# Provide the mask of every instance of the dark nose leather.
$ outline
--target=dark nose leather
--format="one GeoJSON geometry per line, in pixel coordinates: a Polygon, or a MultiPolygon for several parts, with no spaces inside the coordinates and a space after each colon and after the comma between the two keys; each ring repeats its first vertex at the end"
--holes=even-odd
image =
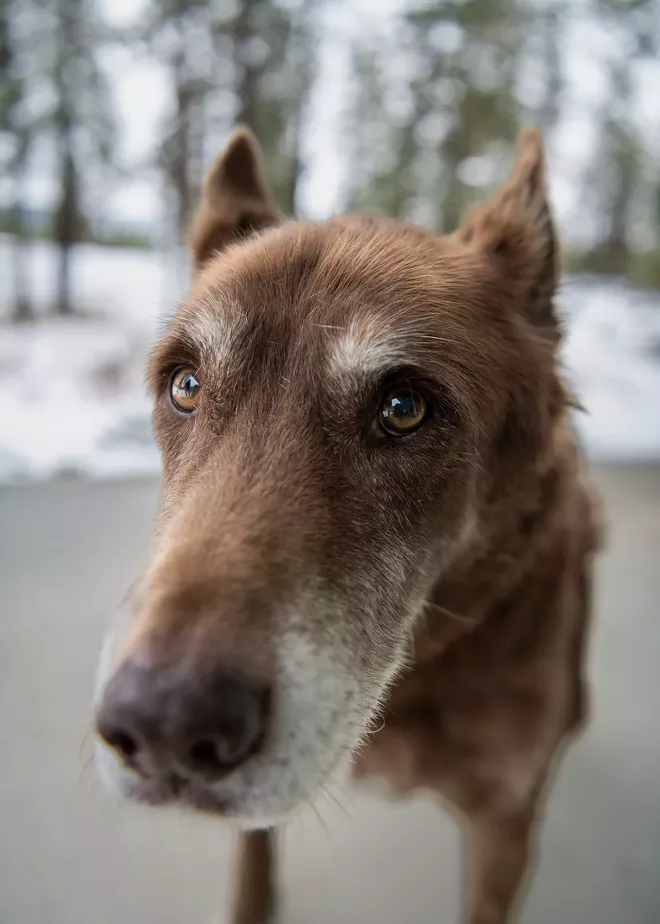
{"type": "Polygon", "coordinates": [[[106,688],[97,715],[97,731],[108,745],[115,749],[126,764],[147,777],[173,774],[185,778],[202,777],[207,780],[218,779],[240,765],[258,750],[264,735],[268,708],[268,692],[222,669],[204,679],[186,675],[175,668],[148,668],[127,660],[119,667],[106,688]]]}

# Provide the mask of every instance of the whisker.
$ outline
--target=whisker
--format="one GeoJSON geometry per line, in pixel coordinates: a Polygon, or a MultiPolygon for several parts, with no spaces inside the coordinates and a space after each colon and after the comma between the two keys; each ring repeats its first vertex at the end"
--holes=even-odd
{"type": "Polygon", "coordinates": [[[311,800],[307,800],[309,805],[312,809],[324,830],[327,837],[329,838],[329,830],[327,824],[325,820],[322,816],[316,804],[311,800]]]}
{"type": "Polygon", "coordinates": [[[94,733],[92,728],[90,727],[84,735],[79,748],[79,757],[82,757],[85,749],[88,744],[92,739],[94,733]]]}
{"type": "Polygon", "coordinates": [[[446,616],[463,624],[470,625],[476,624],[478,620],[473,617],[470,617],[455,613],[447,608],[434,602],[428,601],[425,606],[429,608],[433,609],[446,616]]]}
{"type": "Polygon", "coordinates": [[[352,820],[350,814],[346,808],[327,787],[320,792],[325,798],[329,800],[350,820],[352,820]]]}

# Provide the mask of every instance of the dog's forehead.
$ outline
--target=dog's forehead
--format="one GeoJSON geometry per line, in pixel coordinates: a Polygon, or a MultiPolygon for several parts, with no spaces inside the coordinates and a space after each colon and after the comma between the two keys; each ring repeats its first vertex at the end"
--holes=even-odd
{"type": "Polygon", "coordinates": [[[456,344],[461,337],[466,306],[474,299],[476,272],[452,240],[394,223],[367,224],[351,221],[315,225],[293,222],[267,232],[224,253],[198,278],[189,301],[177,318],[177,327],[206,355],[230,362],[249,352],[294,348],[312,358],[328,357],[331,370],[341,375],[353,371],[369,373],[419,360],[428,352],[437,355],[439,344],[456,344]]]}

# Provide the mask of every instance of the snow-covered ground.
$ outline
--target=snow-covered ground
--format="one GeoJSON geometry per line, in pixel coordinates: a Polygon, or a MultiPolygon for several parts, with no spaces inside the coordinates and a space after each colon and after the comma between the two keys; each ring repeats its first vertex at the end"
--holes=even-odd
{"type": "MultiPolygon", "coordinates": [[[[154,253],[87,246],[76,248],[73,269],[76,304],[85,316],[72,319],[45,318],[34,324],[16,325],[5,323],[11,301],[10,241],[0,239],[0,481],[37,480],[67,473],[97,478],[159,472],[159,459],[151,437],[150,409],[143,382],[144,359],[163,322],[171,314],[181,294],[181,272],[177,273],[177,258],[154,253]]],[[[616,281],[581,277],[566,281],[559,300],[567,318],[568,334],[564,354],[568,378],[587,411],[576,415],[576,422],[591,456],[601,460],[624,461],[660,459],[660,295],[637,292],[616,281]]],[[[33,246],[30,284],[38,306],[44,311],[52,292],[56,269],[55,254],[51,245],[43,243],[33,246]]]]}
{"type": "Polygon", "coordinates": [[[604,277],[572,277],[565,281],[558,301],[566,317],[567,333],[563,354],[567,378],[585,410],[576,415],[576,423],[591,459],[611,462],[660,461],[660,293],[635,290],[622,281],[604,277]]]}

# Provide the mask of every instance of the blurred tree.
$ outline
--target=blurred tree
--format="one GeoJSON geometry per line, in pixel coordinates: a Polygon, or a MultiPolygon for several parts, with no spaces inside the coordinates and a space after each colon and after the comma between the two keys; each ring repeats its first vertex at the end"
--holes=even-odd
{"type": "MultiPolygon", "coordinates": [[[[622,17],[622,7],[629,7],[623,23],[629,38],[631,55],[611,69],[611,87],[618,105],[610,111],[605,121],[605,133],[608,137],[614,176],[610,195],[609,220],[605,242],[606,259],[620,271],[630,270],[631,229],[636,224],[635,199],[649,202],[660,188],[657,179],[657,163],[650,186],[645,182],[644,161],[648,155],[641,127],[631,124],[630,114],[633,109],[637,90],[635,70],[644,60],[657,61],[660,50],[660,2],[656,0],[635,0],[625,5],[619,0],[601,0],[610,16],[622,17]],[[622,254],[628,252],[628,266],[624,262],[622,254]]],[[[655,233],[656,260],[660,241],[655,233]]],[[[650,214],[651,221],[657,220],[657,216],[650,214]]]]}
{"type": "Polygon", "coordinates": [[[276,199],[285,212],[294,213],[296,193],[302,170],[302,145],[303,127],[311,88],[314,80],[318,37],[317,32],[318,16],[323,0],[299,0],[295,3],[277,2],[273,0],[238,0],[233,15],[217,16],[214,27],[216,54],[232,64],[231,88],[235,98],[234,122],[251,128],[259,139],[263,150],[268,181],[276,199]]]}
{"type": "Polygon", "coordinates": [[[539,8],[535,23],[540,39],[540,50],[539,55],[543,70],[543,88],[541,100],[536,110],[536,120],[545,137],[549,138],[559,122],[565,80],[562,68],[562,48],[566,24],[570,15],[570,0],[544,0],[544,5],[539,8]]]}
{"type": "Polygon", "coordinates": [[[25,81],[17,56],[18,41],[15,32],[15,21],[18,15],[19,0],[0,0],[0,73],[2,77],[0,84],[0,136],[3,140],[1,166],[9,181],[11,189],[11,203],[9,209],[9,228],[12,234],[13,316],[15,320],[24,321],[32,319],[33,311],[28,291],[27,234],[24,205],[24,192],[28,152],[30,147],[31,133],[24,114],[25,81]]]}
{"type": "Polygon", "coordinates": [[[621,39],[626,47],[613,56],[607,66],[610,89],[608,101],[599,114],[601,140],[599,162],[592,176],[592,182],[597,183],[600,202],[601,224],[600,238],[592,252],[591,261],[600,271],[625,274],[629,268],[630,254],[627,237],[627,228],[638,174],[640,150],[630,118],[634,89],[633,69],[640,51],[640,37],[631,27],[630,16],[649,5],[644,2],[624,3],[619,0],[597,0],[603,22],[611,30],[619,31],[623,25],[621,39]]]}
{"type": "Polygon", "coordinates": [[[287,212],[292,212],[302,167],[301,148],[304,116],[314,75],[316,43],[316,14],[323,0],[300,0],[296,3],[259,0],[211,3],[206,0],[151,0],[144,33],[171,77],[173,103],[165,131],[160,160],[168,185],[176,201],[176,225],[178,240],[184,239],[199,192],[206,155],[214,156],[234,123],[252,127],[264,150],[266,173],[276,199],[287,212]]]}
{"type": "Polygon", "coordinates": [[[43,44],[35,42],[34,53],[41,56],[42,75],[54,103],[44,114],[40,128],[53,137],[59,195],[53,218],[53,236],[60,250],[57,286],[56,307],[59,314],[69,314],[73,309],[71,298],[71,255],[74,244],[85,238],[87,225],[82,198],[83,176],[89,175],[95,168],[111,162],[113,126],[108,86],[99,64],[99,48],[105,36],[95,0],[42,0],[39,4],[44,21],[39,34],[43,44]]]}
{"type": "Polygon", "coordinates": [[[517,0],[469,0],[450,4],[439,2],[431,11],[436,17],[434,22],[428,22],[427,11],[411,14],[421,37],[430,38],[427,54],[441,56],[445,64],[435,82],[440,100],[445,96],[444,114],[449,126],[440,144],[443,171],[442,182],[437,185],[435,202],[437,226],[447,232],[457,227],[463,214],[486,186],[501,178],[497,155],[514,139],[520,120],[520,111],[515,94],[519,60],[527,17],[526,7],[517,0]],[[443,51],[441,40],[433,43],[434,29],[446,34],[448,26],[455,33],[454,47],[443,51]],[[452,88],[451,96],[444,88],[452,88]]]}
{"type": "Polygon", "coordinates": [[[203,169],[207,95],[212,87],[212,48],[210,42],[211,20],[208,0],[152,0],[145,23],[145,36],[167,70],[172,89],[173,103],[165,127],[159,161],[175,200],[177,234],[182,240],[190,220],[192,210],[198,198],[203,169]]]}
{"type": "Polygon", "coordinates": [[[585,186],[598,215],[600,230],[595,245],[582,259],[582,264],[591,270],[635,277],[636,253],[635,237],[640,233],[655,241],[655,258],[660,266],[660,244],[657,233],[657,218],[649,205],[658,191],[657,170],[646,170],[646,163],[650,156],[645,139],[646,128],[635,121],[635,103],[639,88],[637,80],[640,66],[646,61],[656,60],[660,47],[660,0],[597,0],[596,9],[600,24],[610,39],[616,39],[604,63],[605,74],[609,84],[607,99],[597,114],[597,124],[599,135],[598,154],[585,186]]]}
{"type": "Polygon", "coordinates": [[[657,68],[660,49],[660,0],[594,0],[578,6],[571,0],[408,0],[402,7],[390,35],[358,35],[353,48],[354,92],[347,133],[351,140],[348,193],[350,207],[373,208],[450,231],[473,201],[502,178],[512,141],[522,121],[537,123],[550,141],[576,100],[574,67],[597,67],[610,87],[600,109],[584,116],[599,138],[591,161],[582,176],[576,175],[575,165],[568,165],[565,176],[573,188],[580,226],[586,214],[595,221],[592,246],[578,265],[657,283],[660,278],[660,224],[654,203],[660,202],[658,156],[650,142],[651,126],[638,118],[643,68],[657,68]],[[594,38],[579,64],[566,64],[565,46],[590,30],[594,38]]]}
{"type": "Polygon", "coordinates": [[[348,204],[351,209],[373,209],[398,218],[405,214],[407,202],[414,190],[410,175],[411,155],[415,153],[414,138],[414,119],[406,106],[405,118],[397,120],[389,110],[386,62],[389,56],[383,45],[360,38],[354,43],[352,83],[355,87],[346,135],[350,143],[349,155],[348,204]]]}
{"type": "Polygon", "coordinates": [[[398,52],[393,47],[379,48],[359,43],[355,51],[355,71],[363,85],[355,100],[350,131],[354,139],[354,153],[361,162],[353,164],[350,200],[353,205],[382,207],[394,215],[420,219],[440,229],[452,229],[475,196],[475,190],[494,180],[498,165],[498,145],[508,145],[515,135],[519,110],[515,95],[518,59],[527,21],[521,0],[434,0],[408,6],[396,31],[400,67],[392,63],[398,52]],[[382,147],[385,135],[387,155],[383,158],[382,147]]]}
{"type": "MultiPolygon", "coordinates": [[[[565,177],[582,212],[594,227],[584,266],[660,280],[659,157],[649,140],[652,128],[638,119],[644,68],[656,67],[660,45],[660,0],[435,0],[402,0],[393,16],[357,20],[351,0],[148,0],[138,31],[127,27],[122,39],[129,45],[144,42],[163,66],[172,101],[157,153],[180,240],[186,232],[205,166],[217,153],[234,123],[248,124],[261,140],[269,182],[284,211],[294,212],[304,161],[305,128],[321,42],[352,43],[353,81],[349,91],[349,118],[345,140],[349,171],[347,196],[352,207],[372,208],[450,231],[470,204],[501,179],[508,162],[511,142],[521,121],[536,121],[550,136],[575,114],[574,56],[562,52],[588,28],[596,38],[584,46],[578,67],[596,67],[609,85],[609,95],[595,112],[591,100],[580,101],[581,111],[599,140],[583,176],[568,162],[565,177]]],[[[60,247],[56,306],[63,313],[70,311],[70,267],[72,244],[88,236],[86,192],[111,159],[112,119],[102,62],[105,43],[114,39],[100,17],[109,0],[0,0],[0,133],[0,158],[13,197],[4,223],[14,230],[15,316],[30,316],[25,239],[32,233],[23,204],[33,164],[44,176],[52,166],[58,198],[50,228],[60,247]]]]}

